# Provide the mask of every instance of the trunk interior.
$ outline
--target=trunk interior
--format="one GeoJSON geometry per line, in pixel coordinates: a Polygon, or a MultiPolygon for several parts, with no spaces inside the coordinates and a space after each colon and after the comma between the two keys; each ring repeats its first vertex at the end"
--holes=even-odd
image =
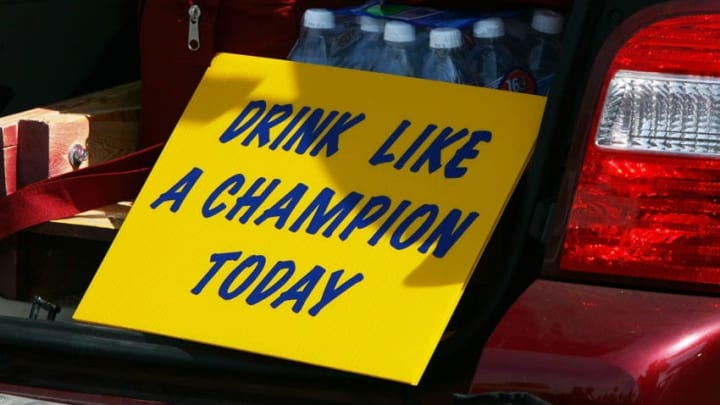
{"type": "MultiPolygon", "coordinates": [[[[111,226],[87,227],[64,223],[44,224],[0,241],[0,392],[39,396],[38,388],[49,398],[70,403],[127,403],[127,398],[183,404],[204,403],[426,403],[453,403],[453,393],[464,394],[485,341],[506,308],[539,273],[544,252],[544,233],[554,201],[587,77],[596,51],[607,32],[629,12],[621,2],[592,2],[588,0],[571,5],[564,1],[496,2],[501,7],[524,9],[545,5],[562,11],[566,18],[562,56],[557,66],[553,94],[548,100],[535,154],[501,218],[425,374],[417,387],[154,335],[72,322],[72,314],[112,241],[124,213],[97,214],[111,226]],[[78,399],[78,393],[103,396],[78,399]]],[[[127,0],[65,2],[27,0],[0,3],[0,36],[3,46],[0,56],[7,62],[0,64],[0,84],[7,95],[2,115],[8,115],[141,79],[137,29],[138,3],[127,0]],[[19,21],[32,21],[31,30],[19,21]]],[[[478,10],[485,2],[437,0],[428,4],[437,8],[478,10]]]]}

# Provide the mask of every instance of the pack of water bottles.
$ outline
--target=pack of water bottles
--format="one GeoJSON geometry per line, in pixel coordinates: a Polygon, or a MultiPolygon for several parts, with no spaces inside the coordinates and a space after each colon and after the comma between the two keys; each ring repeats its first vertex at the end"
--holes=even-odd
{"type": "Polygon", "coordinates": [[[289,60],[363,70],[534,94],[547,95],[560,51],[561,39],[564,17],[556,11],[545,9],[480,12],[454,12],[422,7],[381,4],[372,0],[362,6],[337,10],[309,9],[304,13],[301,32],[288,58],[289,60]]]}

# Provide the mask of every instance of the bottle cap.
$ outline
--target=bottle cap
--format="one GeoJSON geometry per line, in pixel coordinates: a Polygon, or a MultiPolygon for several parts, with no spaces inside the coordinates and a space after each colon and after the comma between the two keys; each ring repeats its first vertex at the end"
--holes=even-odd
{"type": "Polygon", "coordinates": [[[384,23],[382,20],[368,16],[360,16],[359,18],[360,30],[366,32],[379,33],[383,31],[384,23]]]}
{"type": "Polygon", "coordinates": [[[500,18],[486,18],[478,21],[474,23],[473,28],[473,36],[477,38],[497,38],[501,37],[505,35],[504,24],[503,20],[500,18]]]}
{"type": "Polygon", "coordinates": [[[453,28],[433,28],[430,32],[429,47],[437,49],[445,49],[458,48],[462,46],[462,38],[459,29],[453,28]]]}
{"type": "Polygon", "coordinates": [[[533,14],[531,25],[531,27],[537,31],[547,34],[558,34],[562,31],[563,17],[560,13],[546,9],[536,9],[533,14]]]}
{"type": "Polygon", "coordinates": [[[407,23],[400,21],[390,21],[385,24],[384,33],[383,37],[385,41],[394,42],[415,42],[415,30],[413,26],[407,23]]]}
{"type": "Polygon", "coordinates": [[[318,8],[310,8],[305,11],[303,18],[303,26],[307,28],[320,29],[333,29],[335,26],[335,19],[333,14],[330,10],[326,9],[318,8]]]}

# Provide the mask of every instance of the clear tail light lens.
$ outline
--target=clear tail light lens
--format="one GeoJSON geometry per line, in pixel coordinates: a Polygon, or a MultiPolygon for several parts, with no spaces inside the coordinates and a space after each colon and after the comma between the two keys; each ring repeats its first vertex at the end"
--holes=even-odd
{"type": "Polygon", "coordinates": [[[598,125],[595,142],[598,147],[626,151],[686,154],[690,157],[708,156],[720,157],[720,79],[655,73],[626,71],[616,72],[609,84],[603,109],[598,125]]]}
{"type": "Polygon", "coordinates": [[[560,270],[566,272],[720,285],[720,12],[675,16],[651,23],[635,32],[617,51],[605,77],[570,210],[560,257],[560,270]]]}

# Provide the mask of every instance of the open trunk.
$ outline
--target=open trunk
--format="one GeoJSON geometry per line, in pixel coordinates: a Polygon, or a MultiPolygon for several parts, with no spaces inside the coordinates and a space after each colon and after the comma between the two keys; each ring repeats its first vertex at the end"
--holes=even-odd
{"type": "MultiPolygon", "coordinates": [[[[58,222],[35,227],[0,243],[0,276],[4,298],[0,302],[0,392],[70,403],[127,403],[128,398],[166,403],[434,403],[462,401],[481,403],[505,403],[501,396],[463,398],[484,344],[505,310],[541,271],[549,216],[558,195],[567,153],[578,121],[583,118],[580,105],[595,56],[610,31],[632,13],[655,2],[577,0],[570,9],[563,9],[566,19],[563,46],[534,154],[498,225],[421,382],[417,387],[170,338],[73,322],[70,317],[109,246],[120,221],[111,220],[118,212],[99,214],[105,225],[58,222]],[[61,309],[53,321],[47,319],[57,305],[61,309]]],[[[0,5],[0,33],[6,44],[0,79],[19,95],[6,106],[5,115],[139,79],[135,3],[117,0],[111,7],[83,1],[82,14],[57,2],[10,2],[0,5]],[[40,15],[52,16],[63,24],[38,24],[30,36],[18,22],[40,15]],[[73,34],[85,40],[81,56],[55,50],[73,34]],[[41,54],[53,60],[27,69],[21,78],[13,73],[15,60],[29,61],[41,54]],[[78,24],[89,19],[94,23],[78,33],[78,24]],[[39,77],[49,81],[51,75],[53,86],[41,84],[39,77]],[[36,85],[37,92],[24,89],[36,85]]],[[[434,1],[434,7],[479,9],[483,2],[446,2],[434,1]]],[[[512,7],[537,6],[537,1],[530,5],[513,2],[512,7]]]]}

